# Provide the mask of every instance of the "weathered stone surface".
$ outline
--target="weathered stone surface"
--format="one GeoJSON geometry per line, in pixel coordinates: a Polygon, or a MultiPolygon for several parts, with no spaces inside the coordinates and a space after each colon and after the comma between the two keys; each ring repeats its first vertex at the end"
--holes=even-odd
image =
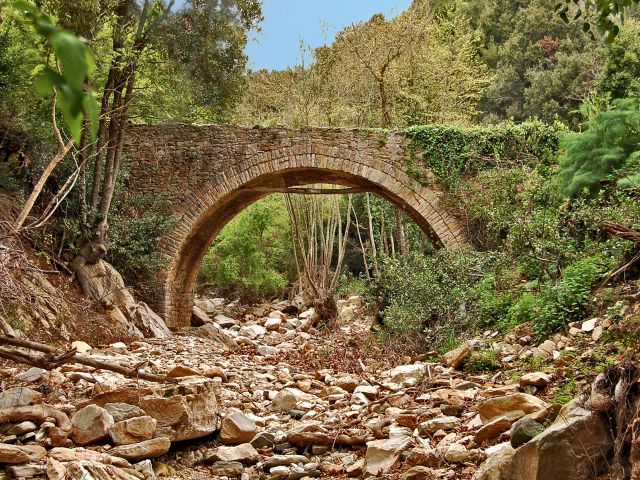
{"type": "Polygon", "coordinates": [[[512,420],[504,416],[494,418],[494,419],[480,428],[474,437],[474,441],[477,445],[481,445],[484,441],[491,440],[498,437],[502,433],[508,430],[512,424],[512,420]]]}
{"type": "Polygon", "coordinates": [[[387,373],[392,383],[399,384],[414,384],[423,377],[426,367],[424,364],[412,364],[408,365],[403,365],[393,368],[387,373]]]}
{"type": "Polygon", "coordinates": [[[114,424],[114,420],[107,410],[97,405],[88,405],[75,413],[71,420],[72,426],[72,437],[74,442],[79,445],[85,445],[105,439],[108,435],[110,427],[114,424]]]}
{"type": "Polygon", "coordinates": [[[399,459],[400,455],[407,447],[411,441],[409,437],[396,437],[394,438],[372,441],[367,443],[367,447],[363,472],[370,475],[377,475],[387,473],[391,468],[395,466],[399,459]]]}
{"type": "Polygon", "coordinates": [[[212,475],[220,477],[224,476],[233,478],[238,477],[244,472],[244,468],[241,462],[235,462],[219,461],[210,466],[209,470],[212,475]]]}
{"type": "Polygon", "coordinates": [[[519,384],[522,386],[532,385],[536,387],[544,388],[550,383],[551,379],[551,375],[541,372],[532,372],[524,375],[519,379],[519,384]]]}
{"type": "Polygon", "coordinates": [[[109,430],[109,434],[115,445],[126,445],[138,442],[152,438],[156,429],[157,420],[149,416],[141,416],[121,421],[114,424],[109,430]]]}
{"type": "Polygon", "coordinates": [[[42,394],[26,387],[14,387],[1,392],[0,393],[0,409],[5,409],[37,404],[42,401],[42,394]]]}
{"type": "Polygon", "coordinates": [[[205,311],[196,304],[192,308],[191,323],[190,321],[191,326],[200,327],[212,321],[211,320],[205,311]]]}
{"type": "Polygon", "coordinates": [[[220,440],[227,444],[241,444],[251,442],[258,431],[258,429],[253,421],[240,411],[236,409],[232,409],[222,421],[222,425],[219,435],[220,440]]]}
{"type": "Polygon", "coordinates": [[[115,447],[109,451],[110,455],[123,458],[129,461],[137,461],[148,458],[154,458],[162,455],[168,451],[171,445],[171,441],[165,437],[159,437],[137,443],[115,447]]]}
{"type": "Polygon", "coordinates": [[[402,474],[401,480],[438,480],[439,477],[437,472],[432,469],[428,467],[420,466],[416,466],[411,468],[402,474]]]}
{"type": "Polygon", "coordinates": [[[204,459],[208,462],[213,462],[220,461],[231,462],[254,463],[258,461],[260,457],[256,449],[250,443],[246,443],[232,447],[221,446],[214,450],[209,456],[204,459]]]}
{"type": "Polygon", "coordinates": [[[511,444],[513,448],[517,448],[523,445],[539,434],[544,431],[544,426],[538,422],[528,417],[524,417],[513,424],[511,431],[511,444]]]}
{"type": "Polygon", "coordinates": [[[200,372],[190,367],[182,365],[177,365],[172,368],[167,374],[167,376],[175,378],[185,377],[192,376],[203,376],[200,372]]]}
{"type": "Polygon", "coordinates": [[[262,448],[269,447],[273,446],[275,439],[275,435],[270,432],[260,432],[249,442],[256,448],[262,448]]]}
{"type": "Polygon", "coordinates": [[[274,455],[264,460],[264,466],[265,470],[280,466],[287,466],[293,464],[305,464],[309,462],[309,460],[306,456],[302,455],[274,455]]]}
{"type": "Polygon", "coordinates": [[[457,427],[460,423],[460,419],[456,417],[450,416],[440,416],[427,421],[420,424],[418,428],[421,434],[428,434],[433,433],[439,430],[451,430],[457,427]]]}
{"type": "Polygon", "coordinates": [[[468,342],[464,342],[458,347],[444,354],[440,359],[441,363],[449,367],[455,368],[457,369],[461,367],[465,359],[472,349],[468,342]]]}
{"type": "Polygon", "coordinates": [[[125,403],[106,403],[104,407],[112,416],[116,423],[130,418],[139,417],[145,416],[146,414],[142,409],[136,406],[125,403]]]}
{"type": "Polygon", "coordinates": [[[218,400],[219,384],[213,380],[202,377],[186,377],[180,384],[175,386],[155,388],[151,391],[139,391],[135,388],[122,388],[98,395],[91,400],[92,404],[101,405],[108,403],[125,403],[138,406],[149,416],[157,420],[157,435],[166,435],[173,441],[179,441],[197,438],[211,434],[218,429],[218,400]]]}
{"type": "Polygon", "coordinates": [[[482,403],[478,407],[478,412],[485,423],[498,416],[514,411],[521,411],[526,414],[540,410],[546,407],[547,403],[536,397],[523,393],[517,393],[489,399],[482,403]]]}
{"type": "Polygon", "coordinates": [[[31,367],[26,371],[22,373],[15,376],[15,379],[24,382],[37,382],[41,380],[46,371],[44,369],[37,367],[31,367]]]}
{"type": "Polygon", "coordinates": [[[289,387],[281,390],[274,398],[272,404],[273,408],[280,411],[285,411],[293,409],[297,407],[300,402],[315,402],[318,398],[314,395],[308,394],[298,389],[289,387]]]}
{"type": "Polygon", "coordinates": [[[515,452],[512,448],[510,451],[506,451],[489,457],[476,471],[471,480],[511,480],[510,474],[511,470],[513,456],[515,452]]]}
{"type": "Polygon", "coordinates": [[[141,480],[138,476],[129,471],[122,468],[93,461],[75,461],[64,465],[65,471],[65,480],[111,479],[126,480],[141,480]]]}
{"type": "Polygon", "coordinates": [[[585,410],[571,402],[565,406],[552,426],[518,449],[513,456],[512,480],[586,480],[595,478],[605,468],[607,456],[614,446],[608,423],[596,413],[585,410]]]}
{"type": "Polygon", "coordinates": [[[13,464],[20,464],[32,462],[37,462],[43,459],[46,455],[46,450],[42,447],[33,445],[25,446],[19,446],[2,443],[0,443],[0,463],[13,464]]]}

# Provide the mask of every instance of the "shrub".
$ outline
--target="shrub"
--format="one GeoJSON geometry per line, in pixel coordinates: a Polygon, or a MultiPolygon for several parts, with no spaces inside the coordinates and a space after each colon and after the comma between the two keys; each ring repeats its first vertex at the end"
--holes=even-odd
{"type": "Polygon", "coordinates": [[[501,368],[501,363],[497,353],[495,350],[486,350],[482,351],[475,351],[471,353],[464,363],[463,369],[468,372],[477,373],[492,372],[501,368]]]}
{"type": "Polygon", "coordinates": [[[578,260],[570,265],[565,271],[562,279],[552,286],[546,289],[540,296],[540,310],[535,320],[534,331],[539,338],[546,338],[552,333],[566,327],[569,322],[582,319],[586,312],[589,301],[589,295],[597,280],[606,269],[606,263],[601,256],[594,256],[578,260]]]}
{"type": "Polygon", "coordinates": [[[239,214],[224,227],[212,244],[202,263],[200,274],[200,282],[213,289],[220,295],[238,294],[246,299],[277,294],[281,290],[293,279],[293,259],[291,253],[291,240],[288,214],[281,196],[272,195],[253,204],[239,214]]]}

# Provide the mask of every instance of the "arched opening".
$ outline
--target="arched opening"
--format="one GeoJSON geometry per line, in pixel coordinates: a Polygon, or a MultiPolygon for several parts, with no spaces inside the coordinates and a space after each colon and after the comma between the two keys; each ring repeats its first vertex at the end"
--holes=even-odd
{"type": "MultiPolygon", "coordinates": [[[[216,201],[210,196],[206,196],[200,200],[209,203],[199,216],[191,221],[191,227],[180,247],[168,273],[165,285],[165,314],[174,324],[181,325],[188,324],[194,297],[194,288],[202,260],[215,237],[232,218],[253,203],[274,191],[283,191],[287,188],[321,183],[341,186],[357,191],[366,191],[371,192],[387,200],[401,209],[418,225],[435,248],[454,243],[440,234],[429,221],[418,193],[404,198],[372,179],[342,171],[319,168],[298,167],[261,175],[224,194],[216,201]]],[[[443,230],[442,221],[438,227],[443,230]]]]}

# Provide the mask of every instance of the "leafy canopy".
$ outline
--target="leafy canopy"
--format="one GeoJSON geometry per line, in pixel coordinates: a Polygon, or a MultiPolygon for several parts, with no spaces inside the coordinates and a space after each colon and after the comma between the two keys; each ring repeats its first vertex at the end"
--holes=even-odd
{"type": "Polygon", "coordinates": [[[47,65],[38,79],[37,88],[41,95],[46,96],[53,88],[57,94],[57,102],[63,114],[64,119],[72,135],[76,141],[80,140],[83,120],[87,115],[90,121],[92,137],[96,134],[98,123],[98,107],[93,92],[85,87],[85,83],[95,68],[94,55],[85,42],[69,31],[56,24],[52,17],[42,14],[36,6],[23,0],[15,0],[12,5],[14,9],[26,17],[39,35],[47,41],[55,54],[59,69],[55,69],[47,65]]]}
{"type": "Polygon", "coordinates": [[[639,99],[616,99],[611,109],[598,112],[587,124],[587,128],[584,132],[567,134],[560,143],[566,152],[561,160],[559,174],[566,194],[571,197],[575,197],[586,191],[588,195],[592,196],[598,193],[606,183],[611,183],[617,180],[617,187],[640,186],[640,120],[639,99]]]}

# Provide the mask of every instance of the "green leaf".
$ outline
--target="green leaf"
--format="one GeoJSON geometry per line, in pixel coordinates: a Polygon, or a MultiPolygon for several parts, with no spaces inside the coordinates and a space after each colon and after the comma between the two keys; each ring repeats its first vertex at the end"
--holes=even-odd
{"type": "Polygon", "coordinates": [[[25,1],[21,0],[14,0],[13,5],[13,6],[16,10],[20,10],[26,12],[30,14],[35,15],[38,13],[36,6],[25,1]]]}
{"type": "Polygon", "coordinates": [[[88,61],[87,48],[85,44],[78,38],[69,32],[61,30],[52,35],[51,42],[53,47],[59,59],[64,76],[70,86],[76,89],[81,90],[91,67],[88,61]]]}
{"type": "Polygon", "coordinates": [[[47,96],[52,93],[52,89],[60,86],[64,83],[64,79],[59,73],[48,67],[47,66],[37,79],[36,84],[36,89],[39,95],[43,96],[47,96]]]}

